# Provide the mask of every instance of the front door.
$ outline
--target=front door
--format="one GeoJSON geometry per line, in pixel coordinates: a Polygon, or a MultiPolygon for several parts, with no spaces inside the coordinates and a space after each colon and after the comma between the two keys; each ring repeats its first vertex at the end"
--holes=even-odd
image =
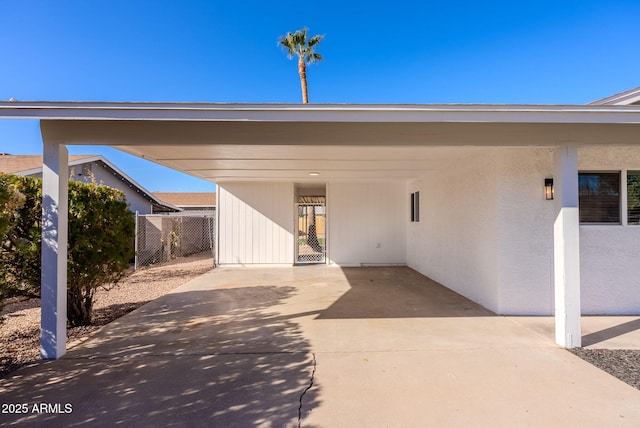
{"type": "Polygon", "coordinates": [[[299,203],[297,206],[297,219],[298,225],[296,252],[296,259],[298,264],[321,263],[325,263],[326,257],[326,224],[325,205],[322,203],[299,203]]]}

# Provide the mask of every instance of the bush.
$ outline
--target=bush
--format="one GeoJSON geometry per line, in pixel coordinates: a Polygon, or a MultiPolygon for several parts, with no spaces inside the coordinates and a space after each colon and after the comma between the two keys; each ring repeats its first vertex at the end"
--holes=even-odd
{"type": "Polygon", "coordinates": [[[9,187],[9,182],[8,177],[4,174],[0,173],[0,236],[3,242],[10,225],[9,218],[8,209],[12,194],[13,193],[9,187]]]}
{"type": "Polygon", "coordinates": [[[41,180],[31,177],[4,175],[2,184],[5,192],[10,195],[10,202],[3,207],[2,216],[8,219],[8,225],[3,236],[0,257],[1,286],[4,291],[3,297],[23,296],[32,297],[39,297],[40,293],[41,259],[40,253],[41,245],[41,219],[42,215],[41,204],[41,180]]]}
{"type": "MultiPolygon", "coordinates": [[[[135,219],[128,207],[123,193],[110,187],[71,181],[69,185],[69,220],[67,290],[67,318],[71,326],[90,325],[95,293],[98,288],[109,288],[123,278],[135,251],[131,244],[135,231],[135,219]]],[[[2,288],[7,296],[23,295],[31,297],[40,295],[41,255],[41,196],[42,180],[31,177],[7,176],[8,192],[17,192],[25,196],[21,206],[10,207],[6,203],[1,215],[8,216],[9,224],[0,255],[2,288]]]]}
{"type": "MultiPolygon", "coordinates": [[[[0,173],[0,248],[2,248],[7,240],[8,236],[7,235],[12,224],[11,212],[20,207],[24,199],[23,195],[20,194],[12,189],[10,185],[10,180],[8,176],[0,173]]],[[[9,289],[5,271],[3,269],[0,273],[2,277],[0,280],[0,311],[2,310],[5,298],[9,293],[10,289],[9,289]]],[[[3,320],[0,317],[0,322],[3,320]]]]}
{"type": "Polygon", "coordinates": [[[125,276],[130,261],[134,256],[133,240],[135,232],[135,222],[133,213],[129,210],[123,192],[104,186],[74,182],[69,182],[69,230],[67,315],[69,323],[73,326],[90,324],[95,292],[99,287],[108,288],[114,285],[125,276]]]}

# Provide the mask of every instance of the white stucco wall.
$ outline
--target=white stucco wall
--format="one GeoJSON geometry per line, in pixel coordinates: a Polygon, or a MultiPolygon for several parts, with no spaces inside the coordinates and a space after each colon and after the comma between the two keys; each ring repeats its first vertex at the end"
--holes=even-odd
{"type": "MultiPolygon", "coordinates": [[[[407,193],[421,190],[421,223],[407,223],[407,258],[409,266],[500,314],[519,314],[552,315],[554,310],[553,267],[553,238],[554,202],[545,200],[543,192],[544,179],[553,176],[552,148],[488,148],[481,156],[460,159],[422,176],[420,180],[410,183],[407,193]]],[[[639,314],[640,308],[640,226],[614,225],[580,225],[581,286],[582,314],[639,314]]],[[[582,147],[579,151],[579,170],[640,170],[640,148],[582,147]]]]}
{"type": "Polygon", "coordinates": [[[636,226],[602,226],[591,225],[580,227],[581,291],[582,314],[640,314],[640,228],[636,226]]]}
{"type": "Polygon", "coordinates": [[[405,184],[400,182],[382,183],[331,183],[328,187],[327,201],[328,249],[328,256],[331,262],[343,266],[406,264],[406,220],[409,214],[405,184]]]}
{"type": "Polygon", "coordinates": [[[497,267],[499,287],[499,302],[497,312],[503,314],[536,315],[549,315],[553,313],[554,305],[553,270],[553,239],[554,201],[545,200],[543,179],[553,177],[553,150],[548,148],[506,148],[496,150],[498,190],[497,228],[498,250],[497,267]]]}
{"type": "Polygon", "coordinates": [[[424,175],[418,180],[411,182],[405,192],[405,204],[409,204],[410,192],[420,191],[420,221],[416,223],[405,220],[407,227],[407,262],[410,267],[492,310],[497,311],[499,306],[498,272],[496,268],[498,264],[497,201],[497,165],[493,150],[488,150],[476,155],[464,155],[450,163],[444,164],[438,169],[424,175]]]}
{"type": "MultiPolygon", "coordinates": [[[[498,312],[505,314],[529,314],[552,315],[554,310],[553,291],[553,204],[545,200],[542,193],[544,177],[552,177],[552,149],[542,148],[497,149],[499,190],[498,215],[500,225],[498,232],[498,269],[500,293],[498,312]]],[[[580,225],[580,240],[581,310],[583,314],[636,314],[640,312],[640,226],[614,225],[584,225],[580,225]]],[[[579,152],[579,170],[614,171],[640,170],[640,147],[580,147],[579,152]]],[[[621,215],[625,216],[626,207],[622,207],[621,215]]],[[[623,181],[621,191],[627,190],[623,181]]]]}
{"type": "MultiPolygon", "coordinates": [[[[582,314],[640,314],[640,225],[581,225],[580,230],[581,284],[582,314]]],[[[593,147],[584,147],[579,149],[579,164],[581,170],[609,170],[613,171],[640,170],[640,147],[619,147],[615,148],[593,147]]],[[[622,214],[625,215],[626,207],[622,206],[622,214]]],[[[623,189],[627,183],[622,182],[623,189]]]]}
{"type": "Polygon", "coordinates": [[[294,224],[294,183],[225,183],[219,186],[218,227],[218,255],[220,264],[285,264],[292,265],[294,260],[293,236],[294,224]]]}

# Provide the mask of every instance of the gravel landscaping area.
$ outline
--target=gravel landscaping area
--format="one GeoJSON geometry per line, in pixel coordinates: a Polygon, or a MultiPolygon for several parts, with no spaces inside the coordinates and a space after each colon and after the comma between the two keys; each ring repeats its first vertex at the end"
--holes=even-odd
{"type": "Polygon", "coordinates": [[[612,375],[630,385],[640,390],[640,350],[618,350],[578,348],[571,351],[576,355],[588,362],[612,375]]]}
{"type": "MultiPolygon", "coordinates": [[[[171,263],[155,267],[146,268],[133,273],[109,291],[99,290],[97,294],[92,325],[68,329],[68,343],[85,337],[102,326],[165,294],[175,288],[212,269],[212,261],[210,257],[195,256],[190,258],[178,259],[171,263]]],[[[5,321],[0,326],[0,378],[21,367],[39,360],[40,306],[40,299],[32,299],[5,305],[1,314],[5,321]]]]}

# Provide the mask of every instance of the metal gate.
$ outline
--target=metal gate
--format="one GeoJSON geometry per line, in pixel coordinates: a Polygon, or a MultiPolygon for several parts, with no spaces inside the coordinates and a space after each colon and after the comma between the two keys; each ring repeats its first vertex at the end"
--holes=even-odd
{"type": "Polygon", "coordinates": [[[325,263],[326,257],[326,214],[325,205],[321,203],[301,203],[297,205],[297,217],[298,227],[296,251],[296,259],[298,264],[319,263],[325,263]]]}

